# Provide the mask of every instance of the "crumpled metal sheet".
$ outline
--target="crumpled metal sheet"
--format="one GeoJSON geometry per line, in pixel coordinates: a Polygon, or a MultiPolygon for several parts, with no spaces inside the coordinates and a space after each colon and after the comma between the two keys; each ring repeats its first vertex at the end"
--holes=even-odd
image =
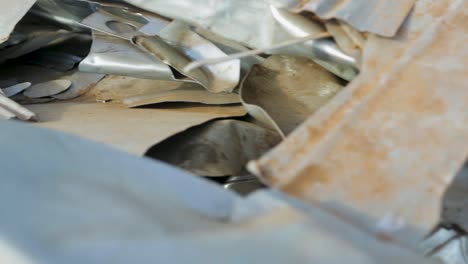
{"type": "Polygon", "coordinates": [[[95,85],[89,93],[78,100],[43,104],[28,105],[27,107],[36,113],[42,120],[36,125],[70,133],[111,145],[122,150],[140,155],[146,152],[148,148],[170,136],[191,127],[217,118],[242,116],[246,114],[244,108],[239,105],[213,106],[190,105],[161,108],[144,108],[130,109],[126,106],[116,102],[106,103],[97,103],[92,95],[95,90],[99,90],[102,85],[106,87],[133,87],[137,88],[145,86],[150,90],[155,80],[143,80],[126,77],[106,78],[95,85]]]}
{"type": "Polygon", "coordinates": [[[149,149],[146,155],[168,163],[198,175],[211,177],[224,176],[235,176],[247,173],[245,166],[249,160],[258,158],[267,151],[281,141],[280,135],[274,131],[251,123],[235,120],[221,120],[210,122],[187,130],[171,137],[149,149]]]}
{"type": "Polygon", "coordinates": [[[242,83],[240,92],[242,101],[250,115],[267,126],[278,131],[283,136],[287,135],[303,122],[311,115],[338,93],[342,88],[342,81],[309,59],[297,57],[272,55],[262,65],[254,65],[251,70],[242,83]]]}
{"type": "Polygon", "coordinates": [[[364,0],[340,0],[342,1],[333,0],[265,0],[276,6],[289,9],[295,12],[306,11],[310,11],[323,19],[329,19],[336,18],[348,23],[360,31],[374,33],[381,36],[390,37],[394,36],[405,20],[417,0],[401,0],[397,1],[391,0],[376,0],[372,1],[364,0]]]}
{"type": "Polygon", "coordinates": [[[0,219],[0,237],[0,262],[9,264],[30,263],[117,263],[182,263],[238,263],[240,258],[249,263],[340,263],[344,259],[349,263],[369,264],[374,263],[425,263],[429,261],[391,243],[383,243],[336,217],[316,207],[307,214],[295,210],[284,200],[273,192],[257,193],[245,199],[203,180],[161,163],[129,155],[95,143],[68,135],[12,122],[0,122],[0,167],[9,173],[0,173],[0,209],[3,213],[0,219]]]}
{"type": "MultiPolygon", "coordinates": [[[[214,2],[209,0],[178,0],[174,1],[154,0],[125,0],[129,3],[149,11],[205,28],[228,39],[232,39],[251,48],[264,48],[296,38],[298,32],[303,36],[314,32],[313,26],[306,29],[302,23],[305,19],[298,19],[296,14],[283,15],[279,14],[281,10],[277,10],[264,1],[236,0],[223,0],[214,2]],[[302,29],[290,31],[291,27],[286,25],[302,29]]],[[[294,54],[308,57],[347,80],[354,78],[357,73],[356,62],[352,57],[339,50],[334,42],[330,40],[311,41],[275,51],[276,54],[294,54]],[[343,65],[333,64],[335,58],[346,63],[343,65]],[[327,58],[333,62],[327,62],[327,58]],[[329,56],[332,54],[338,57],[329,56]]]]}
{"type": "Polygon", "coordinates": [[[240,60],[237,59],[204,67],[187,72],[184,69],[186,65],[195,60],[199,60],[226,56],[226,54],[214,44],[200,36],[195,32],[191,30],[190,25],[180,21],[174,21],[159,32],[159,36],[134,36],[133,41],[138,47],[171,66],[181,73],[191,78],[212,92],[231,92],[237,87],[240,77],[240,60]]]}
{"type": "Polygon", "coordinates": [[[466,109],[468,94],[466,87],[468,72],[468,51],[465,47],[468,40],[467,25],[468,2],[463,0],[453,1],[432,1],[420,0],[406,24],[395,38],[387,39],[371,35],[364,50],[363,69],[361,75],[317,113],[311,117],[282,144],[274,150],[251,165],[250,169],[271,185],[311,203],[317,203],[339,214],[355,219],[365,228],[383,239],[397,239],[403,243],[410,244],[423,238],[439,222],[442,197],[447,187],[468,156],[468,113],[466,109]]]}
{"type": "Polygon", "coordinates": [[[16,1],[2,0],[0,3],[1,8],[0,25],[0,44],[6,41],[16,25],[20,20],[33,5],[37,0],[26,0],[16,1]]]}

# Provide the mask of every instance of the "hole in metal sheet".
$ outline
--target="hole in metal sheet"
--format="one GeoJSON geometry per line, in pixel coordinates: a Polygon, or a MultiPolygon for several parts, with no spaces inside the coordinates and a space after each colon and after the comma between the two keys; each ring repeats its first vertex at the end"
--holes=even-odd
{"type": "Polygon", "coordinates": [[[131,33],[137,31],[137,28],[134,26],[128,23],[121,22],[113,20],[106,22],[106,26],[110,29],[117,33],[131,33]]]}

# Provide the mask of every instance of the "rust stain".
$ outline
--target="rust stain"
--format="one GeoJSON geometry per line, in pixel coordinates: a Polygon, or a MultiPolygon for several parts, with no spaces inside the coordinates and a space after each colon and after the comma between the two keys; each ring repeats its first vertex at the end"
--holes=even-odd
{"type": "Polygon", "coordinates": [[[330,180],[330,176],[327,170],[318,165],[309,165],[297,175],[294,180],[282,186],[281,185],[281,189],[287,193],[301,196],[305,196],[310,190],[314,186],[318,184],[327,184],[330,180]]]}

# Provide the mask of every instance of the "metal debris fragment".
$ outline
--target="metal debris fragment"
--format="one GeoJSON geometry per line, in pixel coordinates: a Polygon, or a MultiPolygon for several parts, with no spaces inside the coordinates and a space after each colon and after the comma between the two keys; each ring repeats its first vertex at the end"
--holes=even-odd
{"type": "MultiPolygon", "coordinates": [[[[54,102],[56,103],[28,105],[29,108],[41,117],[41,122],[36,125],[66,132],[107,144],[122,150],[139,155],[143,154],[151,146],[181,131],[213,119],[228,117],[238,117],[247,114],[242,106],[235,105],[202,107],[198,106],[191,106],[168,108],[146,108],[130,109],[123,105],[113,102],[103,104],[89,98],[87,100],[54,102]]],[[[96,87],[100,86],[99,82],[96,87]]]]}
{"type": "Polygon", "coordinates": [[[5,96],[10,97],[14,96],[22,92],[32,86],[30,82],[22,82],[24,83],[19,83],[9,87],[3,88],[0,89],[3,93],[5,96]]]}
{"type": "Polygon", "coordinates": [[[47,97],[51,96],[56,95],[67,90],[71,87],[72,83],[71,81],[67,80],[55,80],[47,82],[41,83],[36,84],[25,90],[23,94],[27,97],[30,98],[38,98],[47,97]]]}
{"type": "Polygon", "coordinates": [[[277,133],[272,130],[266,129],[251,123],[234,120],[220,120],[201,125],[175,135],[150,148],[146,154],[148,156],[171,164],[184,169],[198,175],[212,177],[241,175],[247,172],[245,166],[248,161],[260,156],[279,142],[281,138],[277,133]]]}
{"type": "Polygon", "coordinates": [[[249,114],[266,125],[277,130],[280,134],[284,136],[290,133],[342,89],[341,81],[336,77],[309,59],[296,57],[284,56],[275,56],[270,57],[261,65],[254,65],[250,73],[245,78],[241,86],[241,99],[249,114]]]}
{"type": "Polygon", "coordinates": [[[35,2],[35,0],[28,0],[14,1],[2,0],[0,3],[2,12],[0,18],[0,44],[6,41],[16,25],[19,21],[26,13],[32,6],[35,2]]]}
{"type": "Polygon", "coordinates": [[[146,53],[140,50],[126,40],[114,37],[98,32],[93,32],[93,43],[89,55],[80,63],[79,68],[83,72],[98,73],[116,75],[129,76],[146,79],[168,80],[191,81],[184,76],[181,78],[174,73],[169,66],[161,61],[151,57],[146,53]]]}
{"type": "Polygon", "coordinates": [[[150,94],[141,95],[124,98],[123,103],[129,107],[135,107],[154,104],[172,102],[183,102],[198,103],[212,105],[241,104],[241,101],[239,95],[234,93],[210,93],[198,85],[188,84],[183,84],[179,88],[168,91],[158,92],[150,94]]]}
{"type": "Polygon", "coordinates": [[[12,100],[2,94],[0,94],[0,109],[2,109],[2,113],[1,114],[4,118],[9,119],[16,117],[21,120],[28,121],[37,121],[37,117],[36,114],[12,100]]]}
{"type": "Polygon", "coordinates": [[[295,12],[306,11],[310,11],[323,19],[329,19],[336,18],[345,21],[357,29],[362,32],[368,32],[387,37],[391,37],[395,35],[409,14],[417,0],[403,0],[399,1],[389,0],[378,0],[373,1],[361,0],[346,0],[342,1],[328,0],[266,0],[278,7],[290,9],[295,12]]]}

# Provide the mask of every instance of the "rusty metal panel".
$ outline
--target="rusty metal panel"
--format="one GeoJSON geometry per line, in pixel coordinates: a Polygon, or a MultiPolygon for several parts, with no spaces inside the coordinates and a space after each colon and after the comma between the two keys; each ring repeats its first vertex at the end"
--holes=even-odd
{"type": "Polygon", "coordinates": [[[354,218],[364,228],[384,239],[395,239],[412,243],[424,237],[439,221],[441,199],[447,187],[468,156],[468,112],[466,108],[468,101],[468,50],[466,46],[468,39],[468,2],[463,0],[453,1],[428,1],[422,0],[417,2],[414,11],[404,27],[395,38],[391,39],[370,36],[364,50],[363,69],[362,74],[326,106],[310,118],[281,145],[259,160],[250,164],[250,169],[271,185],[311,203],[318,203],[339,214],[354,218]]]}

